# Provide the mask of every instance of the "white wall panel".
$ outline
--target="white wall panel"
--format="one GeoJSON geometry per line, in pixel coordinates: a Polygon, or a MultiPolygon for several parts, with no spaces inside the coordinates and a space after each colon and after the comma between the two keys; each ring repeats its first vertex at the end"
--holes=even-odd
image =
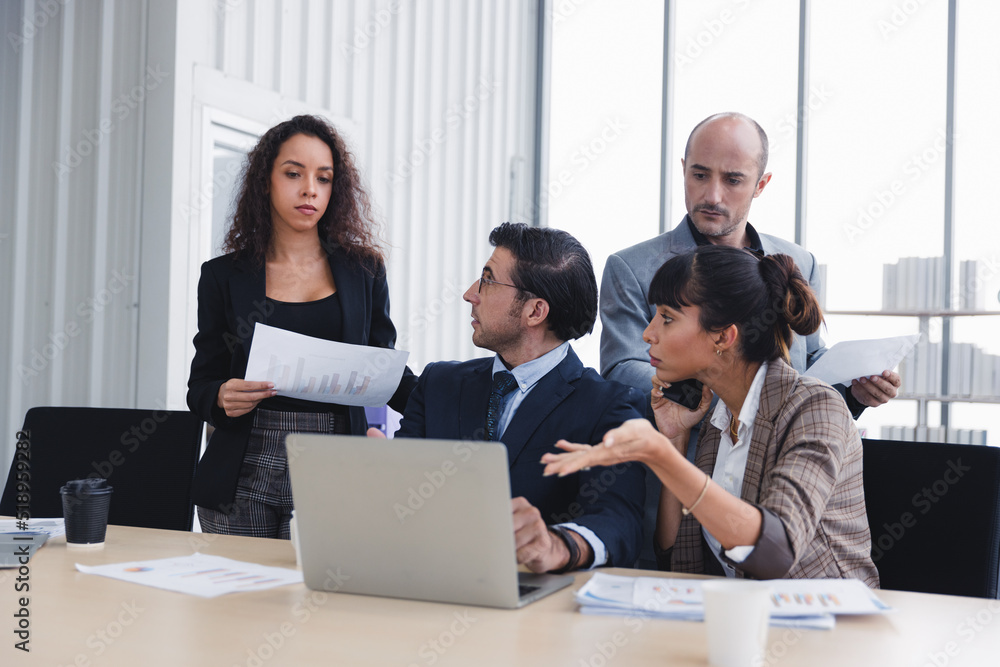
{"type": "Polygon", "coordinates": [[[253,63],[250,80],[257,85],[270,89],[274,89],[277,58],[276,39],[276,17],[278,10],[276,0],[252,0],[251,12],[253,16],[250,38],[254,48],[248,49],[253,63]]]}
{"type": "Polygon", "coordinates": [[[400,346],[411,350],[411,361],[418,369],[431,360],[471,357],[479,352],[471,345],[468,307],[460,298],[489,255],[488,231],[510,218],[528,221],[534,129],[535,22],[538,8],[535,0],[425,1],[366,0],[325,2],[294,0],[278,3],[255,0],[215,15],[215,20],[242,26],[238,32],[227,25],[206,35],[208,39],[226,39],[218,60],[226,77],[244,80],[331,117],[350,119],[361,131],[354,148],[385,224],[393,314],[400,334],[400,346]],[[228,38],[234,31],[248,35],[246,42],[228,38]],[[512,193],[511,166],[519,169],[512,193]],[[251,69],[229,64],[253,62],[251,69]]]}
{"type": "Polygon", "coordinates": [[[192,347],[198,266],[211,252],[205,231],[202,135],[211,110],[238,115],[263,128],[299,112],[321,113],[340,125],[352,145],[385,228],[393,317],[415,370],[434,360],[473,357],[468,307],[460,298],[489,254],[488,231],[516,211],[531,211],[527,187],[511,187],[511,165],[521,165],[520,182],[531,183],[536,0],[218,0],[83,0],[67,3],[0,2],[0,34],[19,37],[5,40],[0,68],[0,197],[9,213],[0,218],[0,306],[6,316],[0,324],[0,430],[0,463],[10,460],[15,432],[29,407],[41,404],[183,408],[192,347]]]}
{"type": "Polygon", "coordinates": [[[0,469],[5,470],[13,451],[13,435],[21,423],[21,395],[23,391],[16,369],[26,336],[24,328],[27,297],[25,270],[27,213],[28,207],[27,194],[29,180],[24,172],[23,156],[29,149],[30,117],[30,85],[34,64],[34,52],[23,44],[23,18],[32,8],[30,3],[0,3],[0,35],[6,36],[1,46],[4,55],[0,59],[0,188],[0,201],[4,202],[5,214],[0,217],[0,309],[4,316],[0,323],[0,426],[3,437],[0,443],[0,469]]]}
{"type": "Polygon", "coordinates": [[[141,172],[136,167],[141,155],[141,101],[149,85],[145,72],[145,2],[89,0],[73,3],[6,2],[0,15],[0,34],[17,36],[4,41],[2,63],[2,125],[0,151],[3,174],[0,196],[8,212],[0,223],[4,318],[0,326],[0,392],[1,466],[11,459],[14,434],[28,408],[41,404],[129,406],[135,403],[136,355],[137,217],[141,172]]]}

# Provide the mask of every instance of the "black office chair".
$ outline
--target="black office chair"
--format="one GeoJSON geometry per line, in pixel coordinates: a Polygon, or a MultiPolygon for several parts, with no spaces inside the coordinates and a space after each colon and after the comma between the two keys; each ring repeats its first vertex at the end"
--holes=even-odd
{"type": "Polygon", "coordinates": [[[872,557],[879,571],[882,588],[990,598],[998,599],[1000,576],[1000,448],[984,446],[907,442],[864,439],[863,443],[865,496],[872,539],[872,557]]]}
{"type": "MultiPolygon", "coordinates": [[[[22,432],[29,434],[30,452],[30,513],[32,517],[63,517],[59,488],[68,480],[95,477],[106,478],[113,489],[109,513],[109,524],[191,531],[193,521],[192,484],[200,449],[203,421],[191,412],[177,411],[99,408],[36,407],[27,412],[22,432]]],[[[0,515],[14,515],[17,510],[16,469],[12,464],[0,505],[0,515]]]]}

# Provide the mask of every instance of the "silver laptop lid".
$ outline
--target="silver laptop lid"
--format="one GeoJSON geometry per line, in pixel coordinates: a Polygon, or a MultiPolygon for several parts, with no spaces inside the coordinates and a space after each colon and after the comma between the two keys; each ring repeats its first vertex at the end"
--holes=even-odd
{"type": "Polygon", "coordinates": [[[518,607],[518,585],[506,448],[500,443],[411,439],[377,440],[359,436],[292,434],[286,440],[305,584],[311,589],[509,608],[518,607]]]}

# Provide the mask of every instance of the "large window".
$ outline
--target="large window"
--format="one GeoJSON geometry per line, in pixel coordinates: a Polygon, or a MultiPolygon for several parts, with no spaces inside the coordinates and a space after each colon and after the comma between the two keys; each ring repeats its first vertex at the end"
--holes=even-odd
{"type": "MultiPolygon", "coordinates": [[[[548,225],[571,232],[591,253],[599,281],[608,254],[657,234],[659,217],[663,36],[663,0],[636,0],[627,2],[552,3],[551,104],[547,187],[548,225]]],[[[594,333],[573,344],[586,365],[598,367],[599,321],[594,333]]]]}
{"type": "MultiPolygon", "coordinates": [[[[1000,63],[1000,42],[996,38],[1000,25],[1000,3],[964,2],[959,5],[956,42],[955,233],[957,308],[963,303],[978,310],[1000,311],[1000,245],[996,217],[989,212],[991,195],[996,190],[992,183],[990,163],[992,157],[1000,154],[1000,125],[996,123],[995,110],[1000,107],[1000,68],[985,63],[1000,63]],[[967,268],[966,280],[962,281],[962,262],[973,262],[967,268]]],[[[1000,316],[979,316],[954,319],[953,340],[962,343],[971,343],[993,358],[993,374],[1000,373],[1000,316]]],[[[996,425],[1000,416],[1000,408],[995,403],[952,403],[951,422],[956,425],[972,424],[974,428],[990,429],[990,444],[1000,445],[1000,429],[996,425]]],[[[1000,403],[1000,385],[994,376],[992,399],[1000,403]]]]}
{"type": "Polygon", "coordinates": [[[686,212],[680,163],[688,136],[695,125],[712,114],[727,111],[743,112],[758,121],[769,136],[771,147],[768,169],[773,175],[771,182],[753,205],[749,219],[759,231],[785,238],[794,238],[796,79],[797,75],[797,2],[751,2],[728,0],[714,0],[710,2],[676,2],[673,53],[674,80],[671,103],[673,115],[673,153],[669,159],[667,185],[671,191],[671,211],[666,225],[669,230],[679,223],[686,212]]]}
{"type": "MultiPolygon", "coordinates": [[[[828,342],[914,333],[922,326],[920,318],[837,315],[838,311],[932,311],[944,306],[924,302],[920,294],[907,294],[906,285],[917,285],[910,277],[883,292],[884,265],[906,266],[912,277],[930,267],[930,262],[899,259],[942,257],[943,243],[947,38],[947,3],[928,3],[905,21],[893,15],[891,3],[854,0],[838,3],[812,3],[808,37],[810,49],[809,84],[826,94],[808,113],[808,158],[804,172],[806,187],[805,245],[827,266],[826,287],[828,342]]],[[[872,437],[880,437],[883,426],[916,425],[920,407],[911,401],[896,401],[875,410],[867,410],[858,423],[872,437]]],[[[940,341],[940,318],[924,319],[925,334],[940,341]]],[[[904,370],[904,390],[916,389],[916,364],[904,370]]],[[[924,410],[927,425],[939,425],[939,412],[924,410]]],[[[923,345],[920,370],[932,349],[923,345]]]]}

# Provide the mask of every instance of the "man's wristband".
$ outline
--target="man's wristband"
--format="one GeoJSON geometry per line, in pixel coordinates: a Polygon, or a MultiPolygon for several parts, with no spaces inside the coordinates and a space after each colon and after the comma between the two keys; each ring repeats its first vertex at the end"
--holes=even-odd
{"type": "Polygon", "coordinates": [[[560,526],[549,526],[548,529],[562,540],[566,547],[569,553],[569,559],[564,567],[554,570],[549,571],[556,574],[562,574],[579,568],[581,557],[581,552],[579,547],[575,540],[567,529],[560,526]]]}

